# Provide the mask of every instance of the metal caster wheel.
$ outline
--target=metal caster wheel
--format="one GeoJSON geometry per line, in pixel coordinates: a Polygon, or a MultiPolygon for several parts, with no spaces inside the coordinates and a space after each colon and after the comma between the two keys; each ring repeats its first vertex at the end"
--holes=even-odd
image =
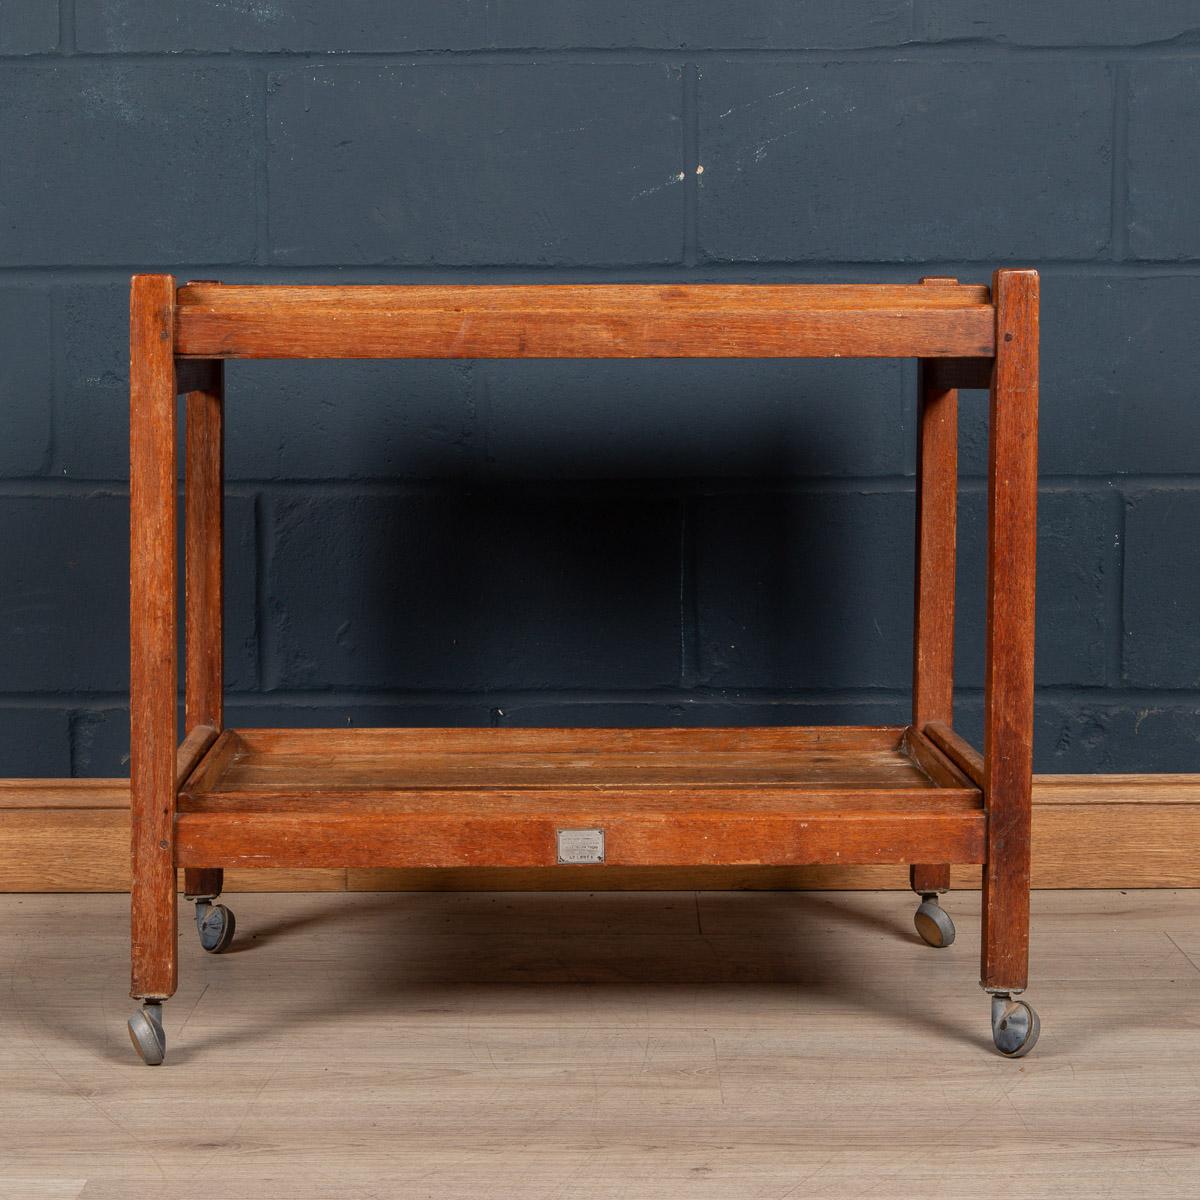
{"type": "Polygon", "coordinates": [[[201,945],[204,950],[211,953],[221,953],[227,949],[233,940],[236,924],[233,912],[224,905],[202,900],[195,903],[195,921],[201,945]]]}
{"type": "Polygon", "coordinates": [[[161,1018],[162,1007],[160,1003],[146,1003],[129,1018],[128,1031],[132,1044],[145,1064],[152,1066],[160,1065],[165,1059],[166,1040],[161,1018]]]}
{"type": "Polygon", "coordinates": [[[936,893],[922,894],[922,902],[917,909],[914,918],[914,924],[919,935],[929,945],[938,948],[949,947],[955,941],[955,927],[950,917],[940,905],[936,893]]]}
{"type": "Polygon", "coordinates": [[[1019,1058],[1029,1053],[1037,1042],[1040,1032],[1040,1019],[1035,1009],[1025,1001],[1014,1000],[1009,994],[993,994],[991,1007],[994,1044],[999,1052],[1009,1058],[1019,1058]]]}

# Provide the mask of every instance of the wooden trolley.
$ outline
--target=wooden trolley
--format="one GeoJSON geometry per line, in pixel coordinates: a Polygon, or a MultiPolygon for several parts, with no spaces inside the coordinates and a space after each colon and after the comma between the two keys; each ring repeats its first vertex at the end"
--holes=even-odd
{"type": "Polygon", "coordinates": [[[177,988],[177,868],[183,868],[203,947],[221,951],[233,936],[233,914],[217,902],[224,867],[465,866],[776,864],[910,863],[919,932],[932,945],[949,945],[954,928],[937,899],[949,886],[950,863],[983,864],[982,987],[991,994],[995,1046],[1016,1058],[1038,1038],[1038,1016],[1015,996],[1027,986],[1036,495],[1038,276],[1030,270],[998,270],[990,288],[930,277],[918,285],[244,286],[136,275],[131,292],[131,565],[132,996],[142,1002],[128,1023],[134,1045],[151,1065],[165,1055],[161,1005],[177,988]],[[916,600],[912,722],[906,727],[694,729],[225,729],[222,707],[223,360],[241,358],[424,358],[916,357],[919,361],[920,425],[916,485],[916,600]],[[955,732],[952,722],[958,388],[990,390],[985,728],[982,755],[955,732]],[[177,396],[185,395],[185,736],[177,727],[177,396]]]}

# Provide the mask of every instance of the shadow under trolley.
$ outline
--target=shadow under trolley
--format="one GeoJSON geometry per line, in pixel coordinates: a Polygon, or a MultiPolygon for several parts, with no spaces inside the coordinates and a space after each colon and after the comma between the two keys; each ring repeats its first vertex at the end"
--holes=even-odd
{"type": "Polygon", "coordinates": [[[161,1005],[177,990],[177,868],[183,868],[203,949],[219,953],[234,936],[233,914],[218,902],[225,867],[491,867],[866,864],[909,864],[919,934],[934,947],[950,945],[955,929],[938,898],[950,886],[950,863],[983,865],[982,973],[997,1050],[1014,1058],[1029,1052],[1040,1033],[1036,1012],[1017,996],[1026,988],[1029,921],[1039,282],[1033,270],[997,270],[989,287],[930,277],[912,285],[268,286],[177,283],[165,273],[134,276],[131,291],[131,610],[132,996],[141,1002],[128,1023],[134,1047],[153,1066],[166,1056],[161,1005]],[[222,718],[223,359],[520,358],[917,358],[919,370],[913,707],[908,726],[687,729],[227,729],[222,718]],[[983,751],[972,747],[952,726],[958,389],[989,389],[987,620],[983,751]],[[184,737],[178,730],[177,397],[184,396],[184,737]]]}

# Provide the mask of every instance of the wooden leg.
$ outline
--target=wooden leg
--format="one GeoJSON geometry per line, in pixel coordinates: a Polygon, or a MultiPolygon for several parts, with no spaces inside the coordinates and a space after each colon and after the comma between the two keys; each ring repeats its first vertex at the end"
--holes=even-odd
{"type": "Polygon", "coordinates": [[[1035,272],[1000,270],[992,278],[996,316],[996,348],[990,402],[987,622],[985,703],[984,792],[988,816],[986,858],[983,873],[983,902],[981,983],[992,992],[1023,991],[1027,982],[1032,768],[1034,607],[1036,551],[1038,350],[1038,277],[1035,272]]]}
{"type": "Polygon", "coordinates": [[[176,991],[177,904],[174,853],[177,729],[176,398],[173,344],[174,278],[160,274],[134,277],[131,290],[131,538],[130,581],[131,677],[130,681],[132,874],[131,909],[132,996],[161,1001],[176,991]]]}
{"type": "MultiPolygon", "coordinates": [[[[185,728],[189,731],[201,725],[220,731],[223,725],[223,381],[223,362],[194,363],[190,369],[198,387],[186,394],[185,475],[185,728]]],[[[215,898],[223,888],[223,872],[220,868],[185,869],[185,896],[215,898]]]]}
{"type": "Polygon", "coordinates": [[[950,864],[912,864],[910,868],[910,886],[913,891],[921,895],[946,893],[950,887],[950,864]]]}
{"type": "Polygon", "coordinates": [[[223,888],[223,868],[187,868],[184,872],[184,896],[189,899],[203,898],[214,899],[219,896],[223,888]]]}
{"type": "MultiPolygon", "coordinates": [[[[918,360],[918,417],[919,429],[916,470],[916,574],[914,618],[913,725],[922,732],[929,722],[940,722],[952,727],[953,705],[958,432],[958,391],[939,387],[926,360],[918,360]]],[[[910,867],[910,884],[915,892],[925,895],[950,889],[950,864],[918,864],[910,867]]],[[[957,284],[955,278],[927,277],[921,283],[928,285],[957,284]]]]}

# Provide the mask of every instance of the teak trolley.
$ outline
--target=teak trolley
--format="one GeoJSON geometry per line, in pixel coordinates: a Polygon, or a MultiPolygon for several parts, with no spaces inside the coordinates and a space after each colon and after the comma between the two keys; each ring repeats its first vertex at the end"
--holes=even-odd
{"type": "Polygon", "coordinates": [[[131,292],[131,555],[132,995],[143,1003],[128,1022],[134,1045],[148,1064],[165,1057],[161,1004],[176,991],[177,868],[182,867],[204,949],[222,951],[233,935],[233,914],[217,902],[224,867],[465,866],[549,867],[561,861],[627,865],[909,863],[921,937],[948,946],[955,932],[937,897],[949,887],[949,863],[983,864],[982,985],[991,995],[994,1044],[1006,1056],[1024,1055],[1038,1037],[1038,1016],[1015,996],[1027,987],[1036,488],[1038,277],[1033,271],[999,270],[989,288],[934,277],[906,286],[241,286],[136,275],[131,292]],[[916,491],[916,588],[913,709],[908,727],[597,730],[521,729],[225,729],[222,708],[223,359],[420,358],[916,357],[919,361],[920,423],[916,491]],[[954,731],[952,719],[958,388],[989,388],[990,424],[985,723],[982,755],[954,731]],[[185,737],[177,728],[177,395],[185,395],[185,737]]]}

